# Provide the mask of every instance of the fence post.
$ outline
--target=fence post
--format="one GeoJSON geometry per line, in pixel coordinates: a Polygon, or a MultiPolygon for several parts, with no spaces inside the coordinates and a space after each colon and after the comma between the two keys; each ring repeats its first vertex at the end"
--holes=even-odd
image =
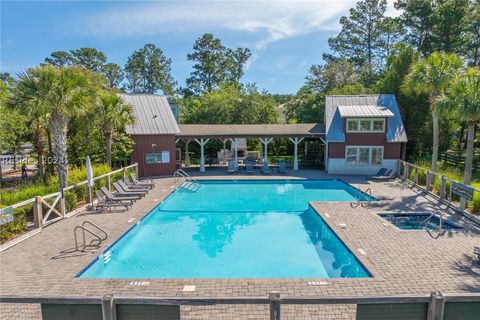
{"type": "Polygon", "coordinates": [[[414,169],[414,185],[418,186],[418,169],[416,166],[414,169]]]}
{"type": "Polygon", "coordinates": [[[466,207],[466,198],[462,197],[460,199],[460,204],[459,208],[463,211],[465,211],[466,207]]]}
{"type": "Polygon", "coordinates": [[[106,177],[106,182],[107,180],[106,186],[108,190],[111,190],[111,177],[109,173],[106,177]]]}
{"type": "Polygon", "coordinates": [[[105,295],[102,299],[102,316],[103,320],[116,320],[116,313],[114,299],[113,295],[105,295]]]}
{"type": "Polygon", "coordinates": [[[429,170],[426,170],[426,191],[429,192],[430,192],[431,188],[431,178],[432,176],[429,170]]]}
{"type": "Polygon", "coordinates": [[[34,224],[36,228],[42,228],[43,226],[43,214],[42,209],[43,211],[42,204],[42,199],[40,196],[36,196],[33,204],[34,224]]]}
{"type": "Polygon", "coordinates": [[[138,163],[136,163],[134,169],[135,167],[135,175],[138,180],[139,174],[138,163]]]}
{"type": "Polygon", "coordinates": [[[446,181],[445,176],[442,175],[441,177],[440,194],[440,199],[445,199],[446,193],[446,181]]]}
{"type": "Polygon", "coordinates": [[[405,164],[404,171],[404,180],[406,181],[408,180],[409,170],[409,163],[406,162],[405,164]]]}
{"type": "Polygon", "coordinates": [[[444,315],[444,309],[445,299],[443,296],[440,292],[432,292],[430,298],[430,303],[429,301],[427,320],[442,320],[444,315]]]}
{"type": "Polygon", "coordinates": [[[270,320],[280,320],[280,306],[281,302],[280,293],[276,291],[273,291],[269,293],[270,307],[270,320]]]}
{"type": "Polygon", "coordinates": [[[126,179],[126,169],[127,168],[123,167],[122,176],[122,180],[125,181],[126,179]]]}

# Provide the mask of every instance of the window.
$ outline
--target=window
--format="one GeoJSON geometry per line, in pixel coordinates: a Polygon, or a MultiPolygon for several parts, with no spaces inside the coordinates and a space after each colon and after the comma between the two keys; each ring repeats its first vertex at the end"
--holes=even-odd
{"type": "Polygon", "coordinates": [[[160,153],[147,153],[145,156],[145,163],[148,164],[155,164],[166,163],[170,163],[170,152],[168,151],[163,151],[160,153]]]}
{"type": "Polygon", "coordinates": [[[383,148],[375,147],[371,149],[371,165],[382,165],[383,153],[383,148]]]}
{"type": "Polygon", "coordinates": [[[359,154],[358,165],[369,165],[369,156],[370,148],[366,147],[367,148],[361,147],[363,148],[359,148],[359,154]]]}
{"type": "Polygon", "coordinates": [[[350,165],[356,165],[357,163],[357,150],[359,150],[355,147],[347,147],[346,152],[346,163],[350,165]]]}
{"type": "Polygon", "coordinates": [[[381,118],[381,119],[376,118],[378,119],[347,119],[347,132],[384,132],[385,130],[385,119],[381,118]]]}
{"type": "Polygon", "coordinates": [[[365,146],[346,146],[346,165],[365,166],[378,166],[382,165],[383,157],[383,147],[365,146]]]}
{"type": "Polygon", "coordinates": [[[371,120],[361,120],[360,123],[360,131],[371,131],[371,120]]]}
{"type": "Polygon", "coordinates": [[[347,131],[358,131],[358,127],[359,123],[357,120],[348,120],[347,123],[347,131]]]}
{"type": "Polygon", "coordinates": [[[384,130],[384,126],[385,122],[382,118],[382,120],[373,120],[373,127],[372,131],[383,132],[384,130]]]}

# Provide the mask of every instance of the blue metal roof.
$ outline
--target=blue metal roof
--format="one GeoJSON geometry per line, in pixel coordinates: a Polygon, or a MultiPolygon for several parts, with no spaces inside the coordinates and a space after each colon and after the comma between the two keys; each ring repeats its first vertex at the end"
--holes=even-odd
{"type": "MultiPolygon", "coordinates": [[[[341,106],[371,106],[373,105],[386,108],[392,112],[393,116],[388,118],[387,132],[386,135],[387,142],[407,142],[407,137],[401,116],[399,108],[394,95],[390,94],[374,94],[370,95],[357,95],[335,96],[327,96],[326,99],[325,112],[326,140],[332,142],[345,142],[345,137],[342,119],[338,107],[341,106]]],[[[368,117],[369,115],[358,114],[357,117],[363,116],[368,117]]]]}

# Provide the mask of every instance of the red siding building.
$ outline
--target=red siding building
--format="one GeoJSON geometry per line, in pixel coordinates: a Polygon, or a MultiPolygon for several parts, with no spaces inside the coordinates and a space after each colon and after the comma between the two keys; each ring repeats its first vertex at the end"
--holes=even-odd
{"type": "Polygon", "coordinates": [[[325,116],[326,138],[325,167],[329,174],[374,174],[382,168],[396,171],[398,167],[398,160],[401,159],[402,149],[407,141],[407,138],[397,103],[394,95],[384,94],[378,95],[334,96],[326,96],[325,116]]]}
{"type": "Polygon", "coordinates": [[[123,100],[132,106],[134,111],[135,121],[133,125],[127,126],[126,131],[134,141],[134,150],[131,156],[131,163],[138,163],[139,177],[151,177],[169,175],[173,174],[176,169],[175,136],[180,133],[178,125],[169,103],[165,96],[161,96],[149,94],[118,94],[123,100]]]}

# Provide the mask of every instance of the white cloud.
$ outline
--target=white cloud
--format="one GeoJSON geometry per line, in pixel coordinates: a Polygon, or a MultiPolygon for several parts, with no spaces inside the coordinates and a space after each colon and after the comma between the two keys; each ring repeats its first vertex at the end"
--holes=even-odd
{"type": "Polygon", "coordinates": [[[338,16],[347,13],[348,9],[354,5],[354,0],[337,1],[333,0],[325,1],[226,1],[221,2],[209,1],[178,1],[174,2],[132,3],[122,4],[117,8],[102,12],[88,18],[82,31],[90,35],[122,37],[131,37],[143,35],[155,35],[169,32],[214,31],[227,29],[250,34],[256,39],[251,45],[253,49],[259,50],[263,49],[270,43],[296,36],[308,34],[316,31],[338,29],[338,16]]]}

